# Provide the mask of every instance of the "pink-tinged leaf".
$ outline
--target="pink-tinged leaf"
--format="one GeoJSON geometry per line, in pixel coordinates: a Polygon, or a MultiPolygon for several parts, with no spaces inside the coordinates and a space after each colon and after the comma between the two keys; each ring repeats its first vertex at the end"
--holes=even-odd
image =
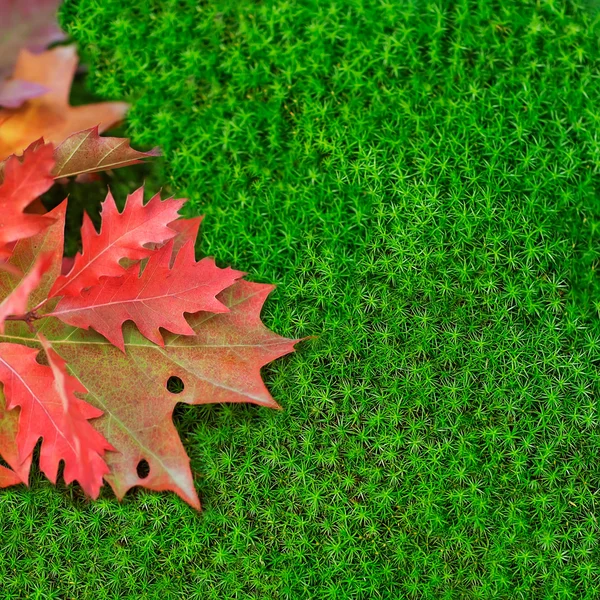
{"type": "Polygon", "coordinates": [[[18,474],[12,470],[7,468],[3,466],[0,466],[0,488],[4,488],[10,486],[22,483],[22,481],[18,474]]]}
{"type": "MultiPolygon", "coordinates": [[[[101,455],[107,450],[115,451],[114,447],[104,438],[94,430],[95,443],[90,444],[90,440],[86,437],[89,432],[77,427],[78,423],[74,416],[78,415],[79,419],[86,419],[81,413],[81,401],[75,397],[74,392],[81,393],[80,382],[68,374],[66,363],[53,349],[48,341],[39,330],[36,334],[44,349],[46,358],[54,376],[55,387],[62,402],[63,412],[67,417],[67,431],[72,441],[75,455],[79,460],[77,465],[67,464],[64,473],[64,479],[67,484],[77,479],[84,490],[93,498],[97,497],[103,482],[103,477],[109,470],[101,455]],[[73,386],[74,381],[77,385],[73,386]]],[[[90,405],[84,405],[84,409],[91,415],[90,405]]]]}
{"type": "MultiPolygon", "coordinates": [[[[152,343],[142,336],[131,322],[124,325],[125,354],[95,332],[72,328],[52,316],[44,320],[44,332],[57,352],[66,360],[71,371],[90,392],[86,399],[105,413],[93,424],[118,451],[105,456],[111,472],[105,478],[120,499],[132,486],[141,486],[154,490],[172,490],[194,507],[199,508],[188,459],[172,420],[172,413],[177,402],[192,404],[231,402],[247,402],[271,408],[280,408],[270,394],[261,378],[260,367],[292,351],[298,340],[286,339],[271,332],[261,322],[260,311],[273,286],[239,280],[216,298],[230,309],[225,313],[197,313],[187,318],[195,333],[189,337],[164,333],[164,348],[152,343]],[[172,393],[166,388],[170,377],[179,377],[185,386],[181,394],[172,393]],[[150,467],[147,477],[138,476],[137,465],[145,459],[150,467]]],[[[11,323],[18,336],[27,335],[23,328],[11,323]]]]}
{"type": "MultiPolygon", "coordinates": [[[[204,216],[189,218],[191,219],[180,218],[169,224],[169,228],[175,230],[177,233],[173,240],[172,254],[169,265],[171,268],[179,251],[190,239],[195,245],[198,235],[200,225],[204,216]]],[[[123,258],[120,262],[121,266],[126,269],[137,263],[141,264],[142,270],[148,260],[137,261],[123,258]]],[[[148,244],[147,247],[153,250],[160,248],[163,244],[148,244]]]]}
{"type": "Polygon", "coordinates": [[[83,252],[76,255],[73,268],[68,274],[59,276],[50,293],[50,297],[79,295],[83,289],[96,285],[102,276],[111,277],[124,275],[126,271],[118,262],[124,258],[139,260],[149,256],[153,252],[145,245],[163,243],[174,237],[178,233],[167,225],[178,218],[178,211],[184,203],[184,199],[167,199],[162,202],[158,193],[147,204],[143,205],[143,187],[128,196],[123,212],[119,213],[110,191],[102,207],[102,224],[100,233],[97,233],[90,218],[85,213],[81,231],[83,252]]]}
{"type": "Polygon", "coordinates": [[[43,273],[39,285],[30,293],[25,312],[31,311],[47,298],[49,290],[59,274],[63,252],[63,240],[67,202],[65,201],[46,214],[51,221],[51,225],[36,235],[22,239],[14,243],[7,263],[2,264],[9,269],[0,269],[0,298],[6,298],[14,292],[35,266],[42,255],[49,253],[52,257],[49,266],[43,273]]]}
{"type": "Polygon", "coordinates": [[[178,232],[173,241],[173,249],[170,264],[172,266],[178,253],[183,246],[190,240],[195,244],[197,240],[201,223],[204,217],[200,216],[195,218],[185,219],[181,218],[169,224],[170,228],[178,232]]]}
{"type": "Polygon", "coordinates": [[[25,153],[22,162],[16,157],[10,157],[6,163],[4,180],[0,188],[0,256],[6,256],[9,251],[7,245],[20,239],[28,237],[40,232],[51,224],[54,220],[46,215],[26,214],[24,211],[36,198],[49,189],[53,182],[53,178],[50,174],[54,165],[53,150],[52,144],[39,146],[25,153]]]}
{"type": "Polygon", "coordinates": [[[0,106],[7,108],[19,108],[22,104],[28,100],[39,96],[49,91],[48,88],[35,83],[19,80],[8,80],[0,83],[0,106]]]}
{"type": "Polygon", "coordinates": [[[180,250],[171,269],[169,266],[173,249],[173,239],[152,253],[140,276],[140,265],[136,264],[130,267],[122,277],[106,277],[99,284],[85,291],[79,296],[63,297],[57,306],[48,316],[56,316],[67,324],[86,329],[91,327],[124,352],[122,324],[129,320],[133,321],[144,336],[160,346],[164,345],[159,327],[180,335],[194,335],[194,331],[184,317],[184,313],[195,313],[200,311],[217,312],[226,312],[227,308],[216,299],[217,295],[245,274],[228,268],[220,270],[209,257],[196,263],[194,253],[194,240],[189,240],[180,250]]]}
{"type": "Polygon", "coordinates": [[[4,466],[0,466],[0,488],[3,488],[18,484],[23,483],[21,477],[14,471],[4,466]]]}
{"type": "Polygon", "coordinates": [[[57,11],[61,0],[0,0],[0,75],[4,76],[10,74],[21,48],[26,48],[32,52],[41,52],[50,44],[64,39],[65,35],[58,26],[57,19],[57,11]]]}
{"type": "MultiPolygon", "coordinates": [[[[8,262],[0,264],[0,298],[6,298],[15,292],[39,262],[42,256],[53,256],[50,268],[43,273],[37,287],[29,296],[29,301],[22,311],[27,312],[47,297],[48,292],[58,274],[58,269],[63,251],[63,237],[66,208],[66,201],[51,211],[48,215],[52,220],[51,225],[40,233],[12,244],[11,253],[8,262]]],[[[24,461],[19,458],[16,440],[20,408],[7,410],[4,396],[0,389],[0,455],[12,469],[2,469],[0,475],[0,488],[17,483],[28,483],[32,454],[28,455],[24,461]]]]}
{"type": "Polygon", "coordinates": [[[74,262],[74,257],[70,257],[66,256],[62,259],[61,269],[60,274],[65,275],[73,268],[74,262]]]}
{"type": "Polygon", "coordinates": [[[103,477],[109,470],[103,458],[104,451],[114,449],[90,424],[89,420],[101,416],[102,412],[76,397],[75,393],[84,394],[88,392],[80,381],[67,373],[64,360],[49,350],[48,359],[54,364],[50,366],[39,364],[36,360],[38,350],[18,344],[4,343],[0,345],[0,377],[6,399],[6,407],[9,411],[17,407],[21,407],[17,438],[18,456],[23,459],[31,454],[39,438],[43,438],[40,454],[40,470],[55,484],[60,460],[65,461],[64,480],[68,484],[76,479],[91,498],[97,498],[103,477]],[[63,395],[67,397],[69,410],[65,410],[63,395]],[[61,380],[57,381],[55,374],[57,370],[61,375],[61,380]]]}
{"type": "Polygon", "coordinates": [[[147,158],[160,156],[160,152],[157,147],[147,152],[140,152],[131,148],[128,139],[112,137],[100,137],[97,126],[71,135],[57,147],[55,153],[56,165],[53,171],[54,177],[69,177],[87,173],[99,172],[140,163],[147,158]]]}
{"type": "Polygon", "coordinates": [[[6,318],[12,315],[24,315],[27,311],[30,294],[40,285],[43,275],[51,269],[54,258],[53,253],[49,252],[39,256],[37,261],[33,267],[23,278],[14,290],[0,302],[0,334],[4,333],[4,325],[6,318]]]}

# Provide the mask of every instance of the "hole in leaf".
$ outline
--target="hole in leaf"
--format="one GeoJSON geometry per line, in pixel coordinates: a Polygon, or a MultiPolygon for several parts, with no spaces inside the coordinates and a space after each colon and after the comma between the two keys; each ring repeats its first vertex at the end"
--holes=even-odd
{"type": "Polygon", "coordinates": [[[148,462],[144,459],[143,459],[139,461],[139,462],[136,469],[138,477],[141,479],[145,479],[149,475],[150,471],[150,467],[148,462]]]}
{"type": "Polygon", "coordinates": [[[171,376],[168,380],[166,386],[168,391],[172,393],[177,394],[181,393],[184,389],[184,385],[182,379],[176,376],[171,376]]]}
{"type": "Polygon", "coordinates": [[[36,356],[36,362],[41,365],[48,366],[49,366],[49,362],[48,361],[47,356],[44,350],[40,350],[36,356]]]}

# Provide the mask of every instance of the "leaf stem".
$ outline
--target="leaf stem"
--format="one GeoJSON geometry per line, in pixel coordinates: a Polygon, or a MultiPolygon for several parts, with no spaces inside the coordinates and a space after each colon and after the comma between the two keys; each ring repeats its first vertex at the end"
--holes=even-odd
{"type": "MultiPolygon", "coordinates": [[[[44,304],[51,298],[46,298],[43,300],[30,311],[27,314],[33,313],[34,315],[42,306],[43,308],[44,304]]],[[[36,315],[35,318],[42,318],[40,317],[36,315]]]]}
{"type": "Polygon", "coordinates": [[[34,332],[35,330],[33,326],[33,321],[37,320],[41,318],[36,312],[34,309],[23,315],[10,315],[5,317],[5,321],[24,321],[28,326],[31,332],[34,332]]]}

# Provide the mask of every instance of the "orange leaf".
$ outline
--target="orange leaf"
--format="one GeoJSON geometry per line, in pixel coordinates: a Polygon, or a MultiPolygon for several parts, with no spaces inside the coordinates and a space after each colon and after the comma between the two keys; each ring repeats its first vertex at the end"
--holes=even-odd
{"type": "Polygon", "coordinates": [[[0,159],[13,154],[20,154],[33,142],[43,137],[45,142],[61,143],[72,133],[98,126],[101,133],[122,120],[128,107],[124,102],[111,102],[97,103],[74,107],[69,105],[69,96],[73,78],[78,62],[78,58],[75,46],[61,46],[37,55],[25,50],[21,51],[13,75],[15,79],[20,79],[47,87],[50,91],[38,97],[30,99],[19,108],[0,110],[0,159]]]}

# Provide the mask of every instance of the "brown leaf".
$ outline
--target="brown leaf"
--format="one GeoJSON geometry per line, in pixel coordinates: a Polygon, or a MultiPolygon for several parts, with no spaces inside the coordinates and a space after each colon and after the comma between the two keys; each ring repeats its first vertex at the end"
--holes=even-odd
{"type": "MultiPolygon", "coordinates": [[[[75,175],[77,182],[84,183],[97,180],[99,172],[105,171],[141,163],[144,159],[162,155],[158,146],[147,152],[142,152],[132,149],[128,138],[100,137],[98,127],[94,127],[89,129],[72,134],[54,150],[55,165],[51,173],[52,177],[59,183],[68,183],[70,177],[75,175]]],[[[31,143],[25,151],[23,156],[44,144],[44,140],[41,138],[31,143]]],[[[3,180],[6,160],[0,162],[0,184],[3,180]]],[[[46,213],[40,201],[37,205],[40,214],[46,213]]],[[[18,160],[22,160],[22,156],[18,156],[18,160]]]]}
{"type": "Polygon", "coordinates": [[[70,136],[56,148],[55,153],[56,164],[52,173],[55,178],[67,177],[104,171],[140,163],[146,158],[160,156],[160,149],[156,147],[147,152],[140,152],[131,148],[129,144],[129,139],[112,137],[100,137],[98,127],[93,128],[78,132],[70,136]]]}

